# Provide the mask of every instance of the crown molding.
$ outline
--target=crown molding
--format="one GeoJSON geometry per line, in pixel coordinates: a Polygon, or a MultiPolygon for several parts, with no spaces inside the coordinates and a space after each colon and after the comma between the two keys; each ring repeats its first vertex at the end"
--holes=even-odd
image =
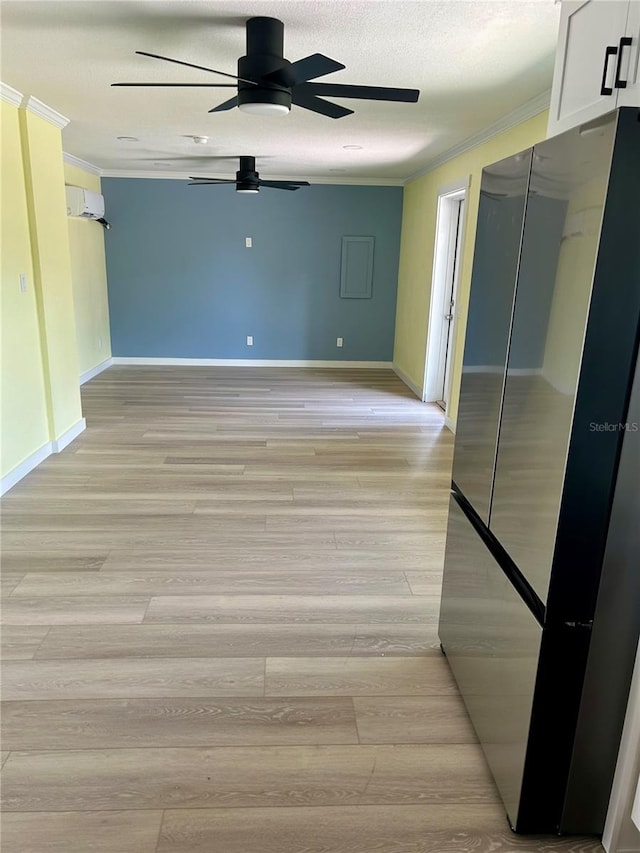
{"type": "MultiPolygon", "coordinates": [[[[368,178],[344,177],[336,178],[324,176],[308,176],[300,177],[288,175],[274,175],[270,173],[269,180],[309,180],[310,184],[317,185],[384,186],[403,186],[404,180],[400,178],[368,178]]],[[[185,181],[189,180],[189,175],[183,172],[143,170],[102,169],[100,173],[102,177],[113,178],[157,179],[170,180],[180,180],[185,181]]],[[[202,177],[230,178],[229,173],[214,173],[196,169],[202,177]]]]}
{"type": "Polygon", "coordinates": [[[63,159],[65,163],[74,166],[97,176],[102,176],[103,170],[99,167],[74,155],[64,152],[63,153],[63,159]]]}
{"type": "Polygon", "coordinates": [[[483,130],[469,137],[441,154],[432,160],[424,167],[407,178],[404,182],[405,186],[411,182],[434,170],[445,163],[497,136],[509,129],[539,114],[550,107],[551,90],[547,90],[506,114],[483,130]]]}
{"type": "Polygon", "coordinates": [[[63,129],[71,120],[33,96],[24,96],[22,103],[22,108],[44,119],[60,129],[63,129]]]}
{"type": "Polygon", "coordinates": [[[10,104],[18,107],[21,105],[23,98],[23,94],[19,92],[7,84],[0,81],[0,99],[10,104]]]}

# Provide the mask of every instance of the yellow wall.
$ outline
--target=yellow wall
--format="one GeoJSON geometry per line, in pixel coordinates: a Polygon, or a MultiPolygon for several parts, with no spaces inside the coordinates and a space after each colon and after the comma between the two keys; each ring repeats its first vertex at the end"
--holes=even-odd
{"type": "Polygon", "coordinates": [[[477,216],[481,173],[483,167],[530,146],[546,137],[548,113],[543,112],[449,161],[405,186],[395,335],[394,364],[418,387],[423,387],[438,197],[438,190],[447,184],[471,176],[466,208],[466,227],[457,297],[457,313],[453,356],[452,387],[447,416],[455,423],[457,412],[477,216]]]}
{"type": "MultiPolygon", "coordinates": [[[[78,367],[80,374],[92,369],[111,356],[105,253],[104,232],[102,225],[95,221],[76,217],[67,217],[71,258],[76,328],[78,367]]],[[[75,166],[64,163],[65,183],[101,193],[100,178],[75,166]]]]}
{"type": "Polygon", "coordinates": [[[0,412],[0,473],[3,490],[14,483],[40,458],[64,445],[83,428],[80,393],[68,228],[67,223],[61,133],[60,128],[40,115],[2,100],[1,199],[2,214],[0,412]],[[20,288],[20,274],[26,275],[26,292],[20,288]]]}
{"type": "Polygon", "coordinates": [[[75,325],[62,153],[61,130],[40,116],[26,110],[20,110],[21,134],[35,282],[39,313],[42,349],[44,356],[45,377],[48,381],[49,422],[52,438],[58,438],[82,418],[79,388],[75,325]]]}
{"type": "Polygon", "coordinates": [[[1,271],[0,422],[1,474],[6,474],[49,441],[45,385],[31,251],[31,244],[23,170],[18,108],[3,101],[1,105],[1,187],[0,194],[1,216],[1,271]],[[27,292],[20,290],[20,273],[26,274],[27,292]]]}

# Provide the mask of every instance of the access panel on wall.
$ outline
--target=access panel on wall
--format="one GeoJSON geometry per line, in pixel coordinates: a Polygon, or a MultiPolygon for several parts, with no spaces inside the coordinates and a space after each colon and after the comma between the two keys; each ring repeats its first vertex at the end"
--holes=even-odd
{"type": "Polygon", "coordinates": [[[341,298],[352,298],[367,299],[372,297],[373,271],[375,238],[371,236],[343,236],[342,241],[340,294],[341,298]]]}

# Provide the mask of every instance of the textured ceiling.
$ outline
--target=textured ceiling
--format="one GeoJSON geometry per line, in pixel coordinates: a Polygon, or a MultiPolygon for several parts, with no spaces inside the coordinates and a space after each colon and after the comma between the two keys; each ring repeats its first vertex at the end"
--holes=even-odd
{"type": "Polygon", "coordinates": [[[2,33],[1,73],[3,82],[46,103],[72,120],[63,132],[65,151],[108,170],[161,171],[222,176],[236,170],[233,161],[205,159],[223,155],[256,155],[262,177],[406,179],[452,147],[479,132],[550,87],[560,7],[552,0],[412,0],[287,0],[231,2],[202,0],[103,0],[96,2],[47,0],[3,0],[1,9],[2,33]],[[237,58],[245,53],[244,21],[255,14],[276,17],[285,23],[285,55],[291,62],[318,51],[345,64],[346,69],[324,77],[321,81],[417,88],[422,92],[417,105],[333,99],[356,112],[337,121],[294,107],[288,117],[264,118],[233,111],[210,115],[207,110],[233,95],[233,89],[114,89],[108,84],[119,81],[225,82],[223,78],[135,55],[134,50],[151,51],[235,74],[237,58]],[[195,145],[192,135],[209,136],[207,145],[195,145]],[[119,141],[117,136],[135,136],[139,142],[119,141]]]}

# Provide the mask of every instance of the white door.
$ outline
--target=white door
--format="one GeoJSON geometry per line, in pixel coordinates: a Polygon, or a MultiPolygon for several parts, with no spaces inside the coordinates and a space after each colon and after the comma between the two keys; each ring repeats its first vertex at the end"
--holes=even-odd
{"type": "Polygon", "coordinates": [[[618,83],[618,106],[625,106],[640,107],[640,73],[639,69],[640,55],[640,0],[633,0],[630,4],[625,37],[626,41],[621,44],[622,52],[620,60],[620,73],[618,83]]]}
{"type": "Polygon", "coordinates": [[[452,220],[451,236],[446,273],[446,284],[443,294],[443,301],[441,305],[442,318],[437,385],[438,390],[437,403],[445,412],[449,401],[453,344],[453,333],[457,284],[460,262],[464,199],[458,199],[457,204],[457,210],[452,220]]]}
{"type": "Polygon", "coordinates": [[[581,0],[581,2],[567,2],[562,4],[558,49],[555,66],[548,132],[550,136],[589,121],[614,109],[618,104],[618,90],[615,86],[616,77],[619,71],[620,39],[625,36],[630,0],[581,0]]]}

